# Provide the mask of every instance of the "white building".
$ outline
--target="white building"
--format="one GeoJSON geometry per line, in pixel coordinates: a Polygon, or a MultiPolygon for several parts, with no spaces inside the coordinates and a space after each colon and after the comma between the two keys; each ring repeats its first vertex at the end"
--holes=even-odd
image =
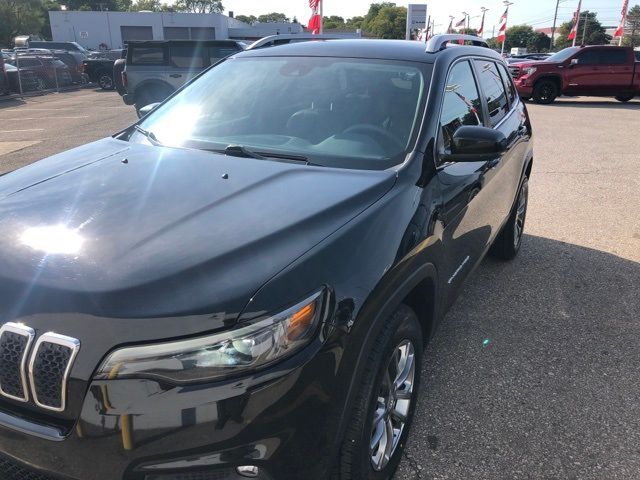
{"type": "Polygon", "coordinates": [[[303,29],[301,25],[296,23],[258,23],[250,25],[222,14],[203,14],[168,12],[139,12],[51,11],[49,13],[53,41],[74,41],[89,49],[98,49],[102,43],[109,48],[122,48],[125,42],[131,40],[207,39],[256,39],[269,35],[289,33],[302,33],[303,29]]]}

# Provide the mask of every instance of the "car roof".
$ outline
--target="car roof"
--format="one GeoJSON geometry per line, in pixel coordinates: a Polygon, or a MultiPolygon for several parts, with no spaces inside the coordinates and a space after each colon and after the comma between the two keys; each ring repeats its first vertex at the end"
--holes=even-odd
{"type": "Polygon", "coordinates": [[[351,39],[332,39],[330,40],[316,40],[286,44],[263,49],[249,50],[236,54],[235,57],[278,56],[305,56],[359,58],[365,58],[389,60],[402,60],[426,63],[433,63],[437,57],[447,51],[453,50],[459,54],[454,57],[466,55],[482,55],[502,59],[496,52],[487,48],[472,46],[452,46],[437,52],[427,52],[425,44],[417,41],[397,40],[351,39]]]}

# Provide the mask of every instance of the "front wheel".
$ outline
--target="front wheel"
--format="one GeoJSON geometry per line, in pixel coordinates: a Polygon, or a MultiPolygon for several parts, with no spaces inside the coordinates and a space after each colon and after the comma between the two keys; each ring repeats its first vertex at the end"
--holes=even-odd
{"type": "Polygon", "coordinates": [[[520,187],[517,199],[508,220],[496,238],[490,250],[491,255],[502,260],[511,260],[516,256],[521,246],[525,223],[528,203],[528,178],[525,176],[520,187]]]}
{"type": "Polygon", "coordinates": [[[101,89],[106,90],[111,90],[114,88],[114,84],[113,79],[111,75],[107,73],[101,73],[98,78],[98,82],[97,82],[101,89]]]}
{"type": "Polygon", "coordinates": [[[550,80],[539,80],[535,85],[533,91],[533,98],[536,103],[544,104],[548,104],[553,103],[559,94],[557,85],[554,81],[550,80]]]}
{"type": "Polygon", "coordinates": [[[615,99],[620,102],[624,103],[628,102],[634,98],[634,95],[622,95],[618,96],[615,96],[615,99]]]}
{"type": "Polygon", "coordinates": [[[392,477],[400,461],[414,413],[419,384],[423,347],[422,331],[416,313],[406,305],[401,305],[385,324],[368,356],[358,395],[341,449],[339,462],[333,478],[337,480],[387,480],[392,477]]]}

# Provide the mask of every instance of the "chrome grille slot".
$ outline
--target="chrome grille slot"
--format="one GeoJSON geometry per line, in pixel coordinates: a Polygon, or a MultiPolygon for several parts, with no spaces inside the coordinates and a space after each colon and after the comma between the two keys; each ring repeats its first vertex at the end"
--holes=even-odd
{"type": "Polygon", "coordinates": [[[35,334],[34,330],[26,326],[14,323],[6,323],[0,329],[0,395],[17,401],[26,402],[29,400],[29,392],[26,373],[27,356],[35,334]]]}
{"type": "Polygon", "coordinates": [[[29,365],[29,373],[33,398],[36,405],[42,408],[59,412],[64,411],[66,407],[66,397],[67,383],[72,364],[80,347],[79,341],[73,338],[64,336],[50,332],[42,335],[36,343],[29,365]]]}

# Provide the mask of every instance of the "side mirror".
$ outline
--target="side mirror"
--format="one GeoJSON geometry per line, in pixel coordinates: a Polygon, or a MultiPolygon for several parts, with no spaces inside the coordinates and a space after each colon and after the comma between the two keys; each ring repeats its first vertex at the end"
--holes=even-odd
{"type": "Polygon", "coordinates": [[[145,116],[155,109],[159,104],[160,106],[160,102],[155,102],[157,103],[152,103],[145,106],[139,109],[137,113],[138,113],[138,118],[141,118],[145,116]]]}
{"type": "Polygon", "coordinates": [[[453,136],[451,149],[451,153],[442,156],[443,161],[460,162],[471,162],[492,160],[508,149],[508,141],[505,135],[500,131],[481,126],[464,126],[457,129],[453,136]]]}
{"type": "Polygon", "coordinates": [[[570,62],[570,65],[573,66],[578,65],[580,62],[578,58],[572,58],[570,62]]]}

